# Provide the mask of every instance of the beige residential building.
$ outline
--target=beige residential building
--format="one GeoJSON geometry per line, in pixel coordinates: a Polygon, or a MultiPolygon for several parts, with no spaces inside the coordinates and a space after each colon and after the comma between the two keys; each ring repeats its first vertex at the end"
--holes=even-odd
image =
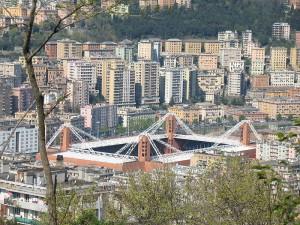
{"type": "Polygon", "coordinates": [[[265,48],[261,48],[255,47],[256,48],[252,48],[251,55],[251,60],[254,61],[263,61],[264,63],[265,59],[265,48]]]}
{"type": "Polygon", "coordinates": [[[170,8],[175,5],[175,0],[158,0],[158,6],[161,8],[170,8]]]}
{"type": "Polygon", "coordinates": [[[138,61],[133,64],[133,67],[135,75],[135,82],[137,87],[138,85],[138,92],[136,92],[136,96],[138,96],[140,105],[141,104],[158,104],[159,102],[159,63],[150,61],[138,61]]]}
{"type": "Polygon", "coordinates": [[[215,54],[219,55],[220,50],[220,46],[221,46],[219,41],[218,40],[214,40],[210,41],[206,40],[205,42],[204,40],[204,52],[210,54],[215,54]]]}
{"type": "Polygon", "coordinates": [[[290,99],[292,98],[271,98],[269,99],[263,99],[259,100],[258,105],[260,111],[268,114],[270,118],[275,119],[277,115],[287,116],[291,115],[296,116],[300,116],[300,99],[298,98],[290,99]]]}
{"type": "Polygon", "coordinates": [[[138,59],[145,60],[152,60],[153,54],[153,45],[151,41],[149,40],[142,40],[138,42],[138,59]]]}
{"type": "Polygon", "coordinates": [[[105,99],[108,99],[109,95],[109,68],[110,68],[112,64],[119,62],[117,61],[122,61],[121,59],[114,56],[110,57],[106,57],[94,58],[90,59],[90,62],[93,63],[96,67],[96,77],[101,79],[101,93],[105,99]]]}
{"type": "Polygon", "coordinates": [[[271,47],[271,70],[274,71],[279,71],[286,70],[287,64],[286,66],[287,58],[287,48],[281,47],[271,47]]]}
{"type": "Polygon", "coordinates": [[[252,48],[251,53],[251,75],[260,75],[264,74],[265,60],[265,48],[252,48]]]}
{"type": "Polygon", "coordinates": [[[134,71],[130,69],[125,68],[125,64],[124,61],[120,60],[115,60],[108,69],[108,79],[106,80],[108,88],[109,88],[108,93],[108,97],[107,95],[106,99],[109,104],[120,105],[131,105],[135,104],[134,99],[134,90],[135,82],[134,71]]]}
{"type": "Polygon", "coordinates": [[[14,7],[7,7],[5,8],[1,7],[0,10],[0,15],[2,15],[10,17],[26,17],[28,16],[28,12],[27,8],[20,6],[16,6],[14,7]]]}
{"type": "Polygon", "coordinates": [[[196,40],[185,40],[184,43],[184,51],[185,53],[199,55],[201,52],[202,46],[202,42],[200,40],[194,39],[196,40]]]}
{"type": "Polygon", "coordinates": [[[291,48],[290,53],[290,63],[293,69],[297,71],[300,71],[300,48],[291,48]]]}
{"type": "Polygon", "coordinates": [[[216,70],[218,66],[218,55],[203,53],[201,53],[198,60],[198,66],[199,70],[216,70]]]}
{"type": "Polygon", "coordinates": [[[241,61],[242,56],[241,49],[239,48],[221,48],[220,51],[220,65],[224,68],[229,68],[231,62],[234,62],[241,61]]]}
{"type": "Polygon", "coordinates": [[[198,103],[196,104],[191,106],[183,105],[174,106],[169,108],[169,112],[172,112],[182,120],[190,124],[197,123],[201,121],[216,121],[218,117],[219,118],[225,117],[224,116],[224,110],[222,106],[208,103],[198,103]]]}
{"type": "Polygon", "coordinates": [[[82,58],[82,43],[72,40],[66,39],[62,39],[64,40],[58,40],[57,43],[57,59],[63,59],[82,58]]]}
{"type": "Polygon", "coordinates": [[[198,86],[201,92],[203,92],[205,96],[205,101],[208,102],[214,102],[214,97],[216,92],[220,90],[224,85],[224,70],[219,69],[219,70],[204,71],[200,71],[197,78],[198,82],[198,86]]]}
{"type": "Polygon", "coordinates": [[[182,51],[183,45],[182,40],[178,39],[169,39],[165,41],[165,50],[164,52],[168,54],[180,54],[182,51]]]}

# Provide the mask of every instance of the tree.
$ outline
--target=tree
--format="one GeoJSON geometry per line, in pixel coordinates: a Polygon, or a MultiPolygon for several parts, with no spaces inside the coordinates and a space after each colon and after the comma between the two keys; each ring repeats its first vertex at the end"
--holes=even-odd
{"type": "Polygon", "coordinates": [[[283,120],[282,119],[282,115],[281,114],[277,114],[276,116],[276,120],[279,121],[283,120]]]}
{"type": "Polygon", "coordinates": [[[239,117],[239,121],[245,120],[246,119],[245,115],[240,115],[239,117]]]}
{"type": "MultiPolygon", "coordinates": [[[[96,188],[94,187],[89,188],[82,191],[74,189],[70,190],[65,190],[61,187],[58,186],[56,196],[56,203],[57,223],[60,225],[100,225],[100,222],[96,216],[96,212],[93,208],[97,198],[98,194],[96,188]]],[[[41,224],[46,225],[51,224],[49,219],[50,215],[46,213],[41,216],[41,224]]]]}
{"type": "MultiPolygon", "coordinates": [[[[20,31],[22,32],[20,36],[24,36],[23,47],[23,55],[25,62],[26,73],[30,82],[32,89],[32,91],[35,101],[38,120],[39,152],[41,159],[45,177],[47,190],[46,194],[49,218],[49,225],[58,225],[58,220],[56,196],[56,184],[53,180],[46,149],[45,126],[45,119],[57,106],[61,102],[67,97],[67,94],[58,98],[57,102],[55,102],[49,111],[45,111],[44,106],[44,96],[43,92],[38,85],[33,65],[33,58],[41,52],[46,44],[58,33],[78,22],[96,15],[103,11],[99,8],[100,4],[98,0],[80,0],[75,3],[65,1],[58,3],[57,7],[68,12],[64,16],[55,18],[52,25],[49,31],[40,42],[36,41],[42,35],[39,33],[35,33],[36,26],[34,24],[39,7],[38,5],[44,6],[50,3],[50,1],[36,0],[31,0],[31,7],[29,11],[28,22],[19,24],[13,24],[10,26],[21,27],[20,31]]],[[[16,21],[14,17],[9,13],[12,20],[16,21]]],[[[2,9],[8,11],[3,5],[2,9]]],[[[4,145],[2,153],[6,148],[4,145]]]]}
{"type": "Polygon", "coordinates": [[[155,171],[151,174],[137,173],[139,174],[131,174],[127,182],[122,185],[119,192],[115,193],[107,211],[107,220],[112,221],[123,222],[126,224],[147,224],[151,225],[170,224],[185,224],[189,225],[210,224],[239,225],[251,224],[252,225],[279,225],[284,224],[286,218],[294,217],[282,204],[288,196],[294,194],[283,192],[280,180],[274,172],[269,168],[247,160],[242,158],[227,158],[216,163],[208,169],[203,175],[198,172],[192,172],[186,176],[178,176],[173,172],[167,169],[155,171]]]}
{"type": "Polygon", "coordinates": [[[128,184],[121,187],[120,191],[115,194],[113,200],[119,202],[120,202],[121,208],[114,208],[114,202],[111,202],[107,210],[107,220],[119,223],[132,224],[158,225],[177,224],[185,217],[185,214],[183,196],[181,189],[177,184],[177,181],[174,173],[169,170],[160,170],[153,173],[141,173],[133,174],[129,177],[128,184]]]}

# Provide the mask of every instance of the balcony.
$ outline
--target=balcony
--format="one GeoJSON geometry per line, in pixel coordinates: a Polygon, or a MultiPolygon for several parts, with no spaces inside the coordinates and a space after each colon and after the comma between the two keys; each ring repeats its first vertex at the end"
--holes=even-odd
{"type": "Polygon", "coordinates": [[[30,210],[41,212],[46,212],[47,210],[47,206],[42,202],[25,201],[22,201],[18,199],[16,200],[14,200],[17,207],[18,206],[20,208],[30,210]]]}
{"type": "Polygon", "coordinates": [[[16,217],[14,218],[16,222],[23,224],[40,225],[39,224],[37,221],[30,219],[24,218],[16,217]]]}

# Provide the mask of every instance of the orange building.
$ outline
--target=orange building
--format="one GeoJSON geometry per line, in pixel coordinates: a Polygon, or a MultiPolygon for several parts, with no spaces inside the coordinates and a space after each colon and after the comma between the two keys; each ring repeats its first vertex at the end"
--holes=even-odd
{"type": "Polygon", "coordinates": [[[260,88],[269,87],[270,83],[269,79],[270,81],[269,75],[256,75],[251,77],[251,84],[252,88],[260,88]]]}

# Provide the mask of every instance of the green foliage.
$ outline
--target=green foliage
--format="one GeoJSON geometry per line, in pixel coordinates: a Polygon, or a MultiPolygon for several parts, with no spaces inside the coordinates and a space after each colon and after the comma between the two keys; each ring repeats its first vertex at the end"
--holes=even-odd
{"type": "Polygon", "coordinates": [[[251,225],[267,224],[278,225],[287,224],[294,221],[297,214],[296,207],[300,205],[298,197],[290,193],[286,193],[282,191],[281,181],[270,167],[266,166],[262,166],[255,163],[238,158],[232,158],[215,165],[210,170],[203,174],[194,174],[192,173],[184,178],[178,177],[170,170],[163,170],[155,171],[151,174],[141,173],[131,175],[127,181],[114,196],[107,210],[107,217],[109,221],[122,222],[128,224],[164,225],[183,224],[189,225],[210,224],[235,225],[253,224],[251,225]],[[115,201],[119,203],[119,207],[116,207],[115,201]],[[288,199],[294,199],[290,203],[288,199]]]}
{"type": "MultiPolygon", "coordinates": [[[[76,192],[76,188],[69,191],[66,191],[59,187],[56,195],[57,203],[58,225],[78,225],[82,223],[78,223],[83,220],[89,218],[86,223],[81,224],[84,225],[99,225],[96,223],[94,223],[95,219],[95,211],[92,210],[95,202],[94,191],[96,191],[92,188],[87,190],[83,193],[76,192]]],[[[41,220],[41,224],[45,225],[49,225],[49,214],[43,214],[41,220]]]]}
{"type": "Polygon", "coordinates": [[[7,220],[3,218],[0,218],[0,225],[17,225],[17,222],[16,222],[12,220],[7,220]]]}
{"type": "Polygon", "coordinates": [[[240,115],[239,117],[239,121],[245,120],[246,119],[245,115],[240,115]]]}

